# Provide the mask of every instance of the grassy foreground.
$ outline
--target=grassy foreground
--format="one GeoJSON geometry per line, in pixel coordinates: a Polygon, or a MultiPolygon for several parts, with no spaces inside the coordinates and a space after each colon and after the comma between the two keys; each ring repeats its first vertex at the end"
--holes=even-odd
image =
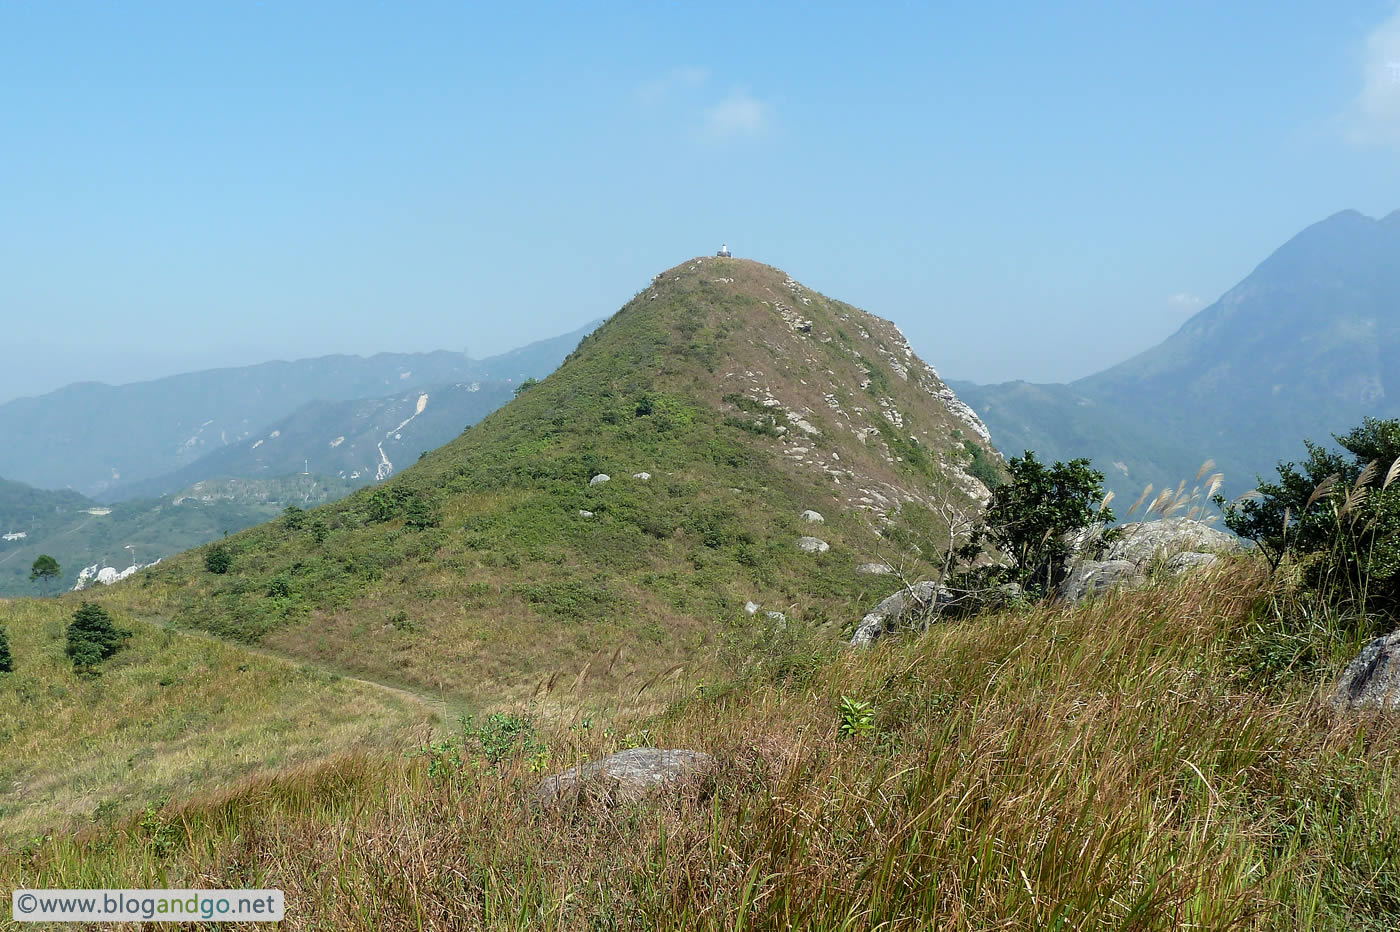
{"type": "Polygon", "coordinates": [[[188,798],[256,773],[272,772],[352,748],[400,748],[425,736],[434,711],[417,699],[265,656],[209,638],[186,635],[117,616],[118,623],[134,632],[124,647],[102,665],[99,677],[78,676],[65,654],[65,628],[77,601],[65,599],[0,601],[0,611],[16,660],[16,673],[1,675],[0,711],[0,838],[24,841],[50,829],[90,821],[105,825],[164,798],[188,798]]]}
{"type": "Polygon", "coordinates": [[[944,626],[918,640],[859,654],[823,652],[793,632],[747,682],[693,696],[633,730],[559,726],[546,735],[551,768],[635,742],[710,750],[721,761],[712,778],[683,797],[621,810],[538,813],[527,802],[541,756],[524,754],[493,769],[479,757],[394,758],[362,752],[192,800],[111,829],[47,839],[9,857],[0,872],[9,886],[254,886],[286,889],[289,928],[883,928],[1297,928],[1390,929],[1400,926],[1400,731],[1392,721],[1335,718],[1318,700],[1335,669],[1261,686],[1251,665],[1251,644],[1264,634],[1265,578],[1256,566],[1239,561],[1217,575],[1110,596],[1072,612],[1045,606],[944,626]],[[871,727],[843,737],[837,708],[843,695],[872,703],[871,727]]]}

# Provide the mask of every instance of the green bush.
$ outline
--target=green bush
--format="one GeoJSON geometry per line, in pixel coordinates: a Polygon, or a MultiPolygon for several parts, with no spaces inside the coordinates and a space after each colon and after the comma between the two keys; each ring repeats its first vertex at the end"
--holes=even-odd
{"type": "Polygon", "coordinates": [[[1305,440],[1309,458],[1300,466],[1293,463],[1279,464],[1277,482],[1260,482],[1255,493],[1228,505],[1218,495],[1216,501],[1225,508],[1225,525],[1242,537],[1254,541],[1276,570],[1287,557],[1299,567],[1304,585],[1330,605],[1362,613],[1379,613],[1393,618],[1400,613],[1400,483],[1400,420],[1366,418],[1361,426],[1335,439],[1342,449],[1333,451],[1305,440]]]}
{"type": "Polygon", "coordinates": [[[5,628],[0,625],[0,673],[6,673],[13,672],[14,667],[12,655],[8,639],[8,634],[5,628]]]}
{"type": "Polygon", "coordinates": [[[82,671],[91,669],[114,654],[125,640],[131,636],[131,632],[117,628],[108,612],[103,607],[85,601],[75,612],[66,632],[67,644],[66,653],[72,660],[75,669],[82,671]]]}
{"type": "Polygon", "coordinates": [[[225,575],[232,566],[232,557],[227,547],[223,544],[214,544],[205,551],[204,562],[206,569],[213,574],[220,575],[225,575]]]}
{"type": "Polygon", "coordinates": [[[977,528],[959,551],[959,558],[970,562],[980,554],[984,546],[990,544],[1011,561],[1009,572],[992,569],[963,575],[963,584],[970,588],[980,588],[993,581],[1015,581],[1029,594],[1047,595],[1063,582],[1068,548],[1064,539],[1066,534],[1098,522],[1113,522],[1114,514],[1103,503],[1103,473],[1093,469],[1088,459],[1076,459],[1047,466],[1039,462],[1034,453],[1027,450],[1023,456],[1009,460],[1009,480],[997,486],[977,528]]]}

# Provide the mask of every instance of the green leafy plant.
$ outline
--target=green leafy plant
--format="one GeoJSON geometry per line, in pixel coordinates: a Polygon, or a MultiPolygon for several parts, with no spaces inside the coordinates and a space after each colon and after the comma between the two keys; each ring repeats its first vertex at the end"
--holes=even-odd
{"type": "Polygon", "coordinates": [[[873,733],[875,726],[873,704],[867,701],[859,701],[843,695],[838,706],[838,712],[840,719],[839,732],[844,738],[858,737],[873,733]]]}
{"type": "Polygon", "coordinates": [[[4,627],[0,625],[0,673],[6,673],[13,672],[14,667],[12,655],[8,637],[8,633],[4,627]]]}

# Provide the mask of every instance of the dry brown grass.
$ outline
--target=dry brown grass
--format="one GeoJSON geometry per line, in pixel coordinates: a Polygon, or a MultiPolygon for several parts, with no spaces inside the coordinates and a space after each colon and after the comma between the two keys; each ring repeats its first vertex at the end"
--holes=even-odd
{"type": "MultiPolygon", "coordinates": [[[[44,886],[272,886],[286,889],[290,928],[949,928],[1390,928],[1400,913],[1400,786],[1393,777],[1400,736],[1392,722],[1333,719],[1318,702],[1322,679],[1267,692],[1250,686],[1237,653],[1266,587],[1258,566],[1236,563],[1221,572],[1140,592],[1114,594],[1074,611],[1045,607],[939,627],[920,640],[790,670],[788,677],[690,695],[660,718],[634,724],[656,745],[710,750],[721,762],[708,782],[680,798],[613,811],[535,812],[527,791],[538,777],[523,760],[497,773],[470,762],[446,781],[431,779],[424,764],[357,755],[167,809],[158,825],[44,843],[10,865],[6,881],[44,886]],[[876,730],[865,738],[841,738],[836,707],[843,694],[874,702],[876,730]]],[[[567,728],[563,718],[548,728],[554,767],[616,748],[623,735],[567,728]]]]}

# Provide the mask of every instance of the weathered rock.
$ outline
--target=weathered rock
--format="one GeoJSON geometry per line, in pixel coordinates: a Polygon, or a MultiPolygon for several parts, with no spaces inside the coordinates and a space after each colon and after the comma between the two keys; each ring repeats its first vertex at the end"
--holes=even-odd
{"type": "Polygon", "coordinates": [[[1220,562],[1220,558],[1214,553],[1195,552],[1191,551],[1176,554],[1166,561],[1166,569],[1173,573],[1179,573],[1208,568],[1220,562]]]}
{"type": "Polygon", "coordinates": [[[1240,549],[1239,541],[1231,535],[1198,521],[1187,518],[1166,518],[1160,520],[1123,525],[1121,537],[1109,544],[1103,560],[1126,560],[1143,568],[1155,558],[1172,556],[1183,552],[1231,552],[1240,549]]]}
{"type": "Polygon", "coordinates": [[[639,480],[643,481],[647,481],[651,478],[651,474],[647,472],[643,471],[643,472],[634,473],[632,477],[639,480]]]}
{"type": "Polygon", "coordinates": [[[592,511],[584,510],[579,510],[578,515],[583,518],[590,518],[594,517],[594,513],[592,511]]]}
{"type": "Polygon", "coordinates": [[[678,788],[696,779],[715,762],[710,755],[699,751],[672,749],[638,748],[621,752],[601,760],[580,766],[546,778],[537,785],[533,794],[536,801],[544,807],[552,807],[568,800],[584,797],[591,801],[612,804],[638,801],[667,789],[678,788]]]}
{"type": "Polygon", "coordinates": [[[747,601],[744,607],[746,614],[752,615],[757,613],[760,607],[758,604],[752,601],[747,601]]]}
{"type": "Polygon", "coordinates": [[[809,553],[821,553],[829,550],[829,544],[826,542],[817,538],[808,536],[804,536],[797,539],[797,546],[803,551],[809,553]]]}
{"type": "Polygon", "coordinates": [[[590,486],[595,486],[610,481],[610,476],[606,474],[599,474],[592,477],[589,482],[590,486]]]}
{"type": "Polygon", "coordinates": [[[1137,586],[1145,583],[1146,578],[1140,571],[1137,565],[1129,561],[1121,560],[1085,561],[1076,565],[1060,587],[1061,595],[1071,603],[1076,603],[1096,593],[1122,586],[1137,586]]]}
{"type": "Polygon", "coordinates": [[[1400,630],[1387,636],[1371,640],[1348,666],[1342,675],[1330,699],[1335,708],[1352,711],[1371,709],[1391,712],[1400,711],[1400,630]]]}
{"type": "Polygon", "coordinates": [[[873,562],[859,564],[855,567],[855,571],[860,574],[877,575],[887,575],[893,573],[893,568],[886,564],[873,562]]]}
{"type": "Polygon", "coordinates": [[[815,523],[819,524],[824,523],[824,517],[818,512],[809,509],[802,512],[800,516],[802,520],[811,523],[815,523]]]}
{"type": "Polygon", "coordinates": [[[931,581],[923,581],[898,591],[883,600],[870,612],[865,615],[850,640],[852,646],[867,646],[886,634],[896,630],[908,616],[916,611],[934,611],[940,602],[947,603],[953,599],[953,593],[931,581]]]}

